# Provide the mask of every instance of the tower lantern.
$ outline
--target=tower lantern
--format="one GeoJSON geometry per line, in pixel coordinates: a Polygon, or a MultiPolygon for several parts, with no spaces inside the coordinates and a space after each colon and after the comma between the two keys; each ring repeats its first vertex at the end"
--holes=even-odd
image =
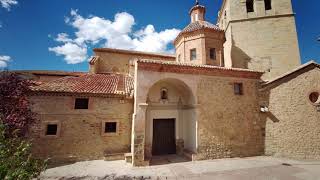
{"type": "Polygon", "coordinates": [[[191,17],[191,23],[198,21],[205,21],[205,14],[206,10],[205,6],[200,5],[198,0],[196,0],[196,2],[195,6],[192,7],[189,13],[191,17]]]}

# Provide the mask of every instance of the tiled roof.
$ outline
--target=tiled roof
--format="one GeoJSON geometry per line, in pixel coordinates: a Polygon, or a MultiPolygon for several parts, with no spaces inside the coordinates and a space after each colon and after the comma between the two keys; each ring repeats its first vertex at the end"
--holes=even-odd
{"type": "Polygon", "coordinates": [[[157,64],[170,65],[186,67],[204,68],[215,69],[225,70],[232,71],[252,72],[257,73],[264,73],[262,72],[256,71],[248,69],[236,68],[231,68],[218,66],[208,65],[202,65],[187,63],[176,62],[166,61],[153,60],[145,59],[139,59],[138,62],[148,63],[157,64]]]}
{"type": "Polygon", "coordinates": [[[86,74],[85,72],[75,72],[63,71],[59,71],[43,70],[17,70],[13,71],[10,72],[12,72],[20,74],[28,74],[39,75],[56,76],[80,76],[86,74]]]}
{"type": "Polygon", "coordinates": [[[112,95],[117,95],[129,97],[132,97],[133,83],[133,78],[126,75],[118,74],[88,74],[78,77],[66,77],[62,78],[33,87],[32,90],[35,92],[39,92],[62,93],[72,93],[89,94],[112,95]]]}
{"type": "Polygon", "coordinates": [[[288,72],[268,81],[263,84],[264,87],[266,87],[280,80],[290,76],[300,71],[309,67],[315,67],[320,68],[320,64],[316,63],[316,62],[312,60],[308,62],[288,72]]]}
{"type": "Polygon", "coordinates": [[[252,79],[260,79],[263,73],[261,72],[249,70],[248,69],[230,68],[216,66],[208,65],[199,65],[187,63],[167,62],[152,60],[140,59],[142,60],[137,60],[139,70],[149,71],[156,72],[162,72],[175,73],[182,74],[205,75],[211,76],[228,77],[243,78],[252,79]]]}
{"type": "Polygon", "coordinates": [[[222,30],[217,26],[206,21],[197,21],[192,23],[191,23],[180,32],[182,33],[191,32],[202,29],[211,29],[219,31],[224,31],[222,30]]]}
{"type": "Polygon", "coordinates": [[[109,52],[113,53],[128,54],[137,55],[141,56],[139,55],[151,56],[160,57],[171,58],[175,58],[175,55],[173,54],[156,53],[152,52],[146,52],[130,50],[119,49],[109,48],[94,48],[94,52],[109,52]]]}

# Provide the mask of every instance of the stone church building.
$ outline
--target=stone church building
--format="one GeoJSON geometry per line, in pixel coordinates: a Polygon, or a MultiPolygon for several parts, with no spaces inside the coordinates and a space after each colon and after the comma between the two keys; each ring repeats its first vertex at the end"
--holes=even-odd
{"type": "Polygon", "coordinates": [[[186,157],[193,161],[198,160],[266,155],[305,159],[320,159],[320,65],[312,61],[306,64],[301,65],[295,21],[291,0],[224,0],[218,16],[218,21],[216,25],[205,20],[206,8],[197,2],[190,10],[191,21],[174,40],[175,54],[173,55],[104,48],[93,49],[95,55],[89,61],[90,70],[86,73],[72,73],[36,71],[32,72],[34,79],[41,81],[40,85],[34,87],[29,99],[33,102],[33,109],[38,115],[39,121],[31,127],[29,135],[33,142],[33,150],[35,155],[55,161],[79,161],[105,158],[107,160],[124,159],[136,166],[148,166],[153,156],[176,154],[186,157]]]}

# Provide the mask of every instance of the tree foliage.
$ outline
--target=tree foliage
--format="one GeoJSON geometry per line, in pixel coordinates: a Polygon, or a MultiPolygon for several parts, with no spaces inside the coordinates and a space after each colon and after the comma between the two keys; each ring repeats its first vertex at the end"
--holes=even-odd
{"type": "Polygon", "coordinates": [[[30,104],[27,98],[27,94],[30,88],[33,84],[32,82],[22,78],[18,75],[14,73],[2,72],[0,75],[0,114],[4,124],[9,132],[11,133],[14,131],[19,130],[19,135],[22,136],[26,133],[29,125],[35,121],[35,114],[31,111],[30,104]]]}
{"type": "Polygon", "coordinates": [[[31,110],[30,104],[27,97],[30,86],[34,84],[16,74],[7,72],[0,72],[0,179],[9,180],[27,180],[38,176],[45,168],[46,162],[33,158],[31,152],[31,144],[25,138],[28,128],[36,119],[34,114],[31,110]]]}
{"type": "Polygon", "coordinates": [[[0,179],[7,180],[28,180],[39,176],[42,171],[46,169],[46,162],[44,161],[33,158],[31,152],[31,145],[28,141],[24,140],[20,137],[16,136],[7,137],[5,127],[0,121],[0,179]]]}

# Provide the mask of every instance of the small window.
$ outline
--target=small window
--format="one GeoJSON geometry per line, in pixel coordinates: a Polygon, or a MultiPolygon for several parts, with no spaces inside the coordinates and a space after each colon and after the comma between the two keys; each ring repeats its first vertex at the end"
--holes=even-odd
{"type": "Polygon", "coordinates": [[[46,134],[48,136],[50,136],[55,135],[53,136],[57,135],[58,127],[58,125],[56,124],[49,124],[47,125],[46,134]]]}
{"type": "Polygon", "coordinates": [[[161,88],[161,100],[167,100],[168,98],[168,94],[167,89],[163,88],[162,90],[161,88]]]}
{"type": "Polygon", "coordinates": [[[198,21],[199,19],[199,18],[198,14],[195,14],[195,21],[198,21]]]}
{"type": "Polygon", "coordinates": [[[228,18],[227,17],[227,11],[225,11],[224,14],[224,19],[228,18]]]}
{"type": "Polygon", "coordinates": [[[179,53],[178,58],[178,62],[182,61],[181,60],[181,55],[179,53]]]}
{"type": "Polygon", "coordinates": [[[264,0],[265,6],[265,10],[271,10],[272,9],[272,5],[271,0],[264,0]]]}
{"type": "Polygon", "coordinates": [[[73,108],[78,109],[88,109],[89,99],[87,98],[76,98],[75,101],[75,107],[73,108]]]}
{"type": "Polygon", "coordinates": [[[210,59],[215,60],[216,60],[216,49],[215,48],[211,48],[210,51],[210,59]]]}
{"type": "Polygon", "coordinates": [[[105,127],[104,132],[107,133],[116,133],[117,131],[117,122],[105,122],[105,127]]]}
{"type": "Polygon", "coordinates": [[[309,99],[312,103],[317,103],[320,97],[319,93],[317,92],[312,92],[311,94],[310,92],[309,99]]]}
{"type": "Polygon", "coordinates": [[[234,91],[235,95],[243,95],[243,84],[241,83],[234,83],[234,91]]]}
{"type": "Polygon", "coordinates": [[[246,3],[247,12],[254,12],[254,0],[247,0],[246,3]]]}
{"type": "Polygon", "coordinates": [[[196,60],[197,58],[197,54],[196,49],[191,49],[190,52],[190,60],[196,60]]]}

